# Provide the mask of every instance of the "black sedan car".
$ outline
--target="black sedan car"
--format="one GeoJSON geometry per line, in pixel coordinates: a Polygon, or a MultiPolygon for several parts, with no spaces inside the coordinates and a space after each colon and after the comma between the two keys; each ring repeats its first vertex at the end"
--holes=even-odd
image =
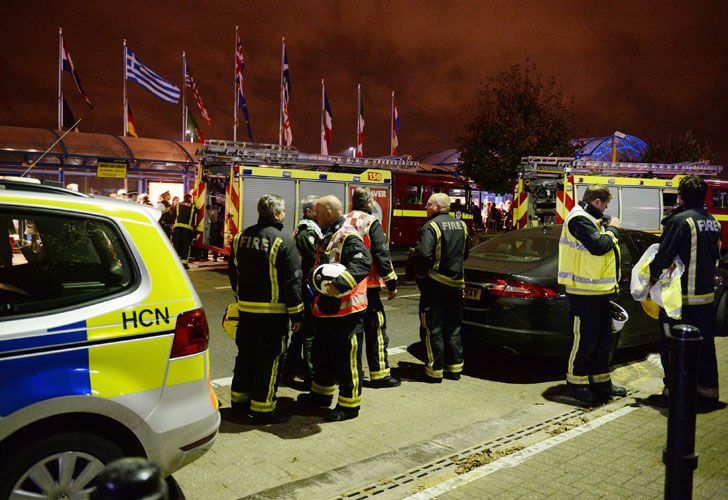
{"type": "MultiPolygon", "coordinates": [[[[548,225],[510,232],[493,238],[474,248],[465,264],[465,296],[463,330],[463,337],[489,347],[532,356],[568,356],[572,346],[572,336],[568,325],[569,305],[562,286],[557,284],[558,244],[562,225],[548,225]]],[[[647,315],[639,304],[630,297],[631,270],[648,246],[659,241],[656,235],[639,231],[621,230],[619,236],[621,255],[621,277],[617,302],[629,313],[629,320],[615,340],[616,349],[654,343],[660,338],[658,322],[647,315]]],[[[726,287],[728,272],[719,269],[716,279],[718,330],[725,330],[726,287]]]]}

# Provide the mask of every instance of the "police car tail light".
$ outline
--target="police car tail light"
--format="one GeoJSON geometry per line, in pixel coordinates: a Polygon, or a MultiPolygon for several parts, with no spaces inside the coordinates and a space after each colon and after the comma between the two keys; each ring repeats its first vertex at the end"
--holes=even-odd
{"type": "Polygon", "coordinates": [[[170,358],[181,357],[199,353],[204,351],[208,348],[209,334],[208,326],[205,314],[203,308],[185,312],[177,316],[174,339],[170,358]]]}
{"type": "Polygon", "coordinates": [[[558,292],[542,286],[524,282],[498,279],[494,279],[486,283],[484,283],[490,294],[494,296],[505,297],[532,298],[558,298],[558,292]]]}

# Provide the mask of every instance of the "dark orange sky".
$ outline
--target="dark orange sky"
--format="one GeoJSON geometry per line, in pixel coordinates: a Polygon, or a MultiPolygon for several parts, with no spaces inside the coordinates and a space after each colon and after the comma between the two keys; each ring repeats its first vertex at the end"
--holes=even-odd
{"type": "MultiPolygon", "coordinates": [[[[618,130],[646,139],[689,129],[710,142],[721,164],[728,164],[728,52],[725,41],[728,33],[728,4],[717,2],[591,2],[369,1],[349,2],[307,1],[173,2],[169,1],[15,2],[0,0],[3,28],[0,37],[0,124],[56,128],[57,28],[62,25],[67,47],[95,109],[86,108],[68,73],[63,76],[64,93],[83,131],[122,134],[123,37],[136,55],[165,78],[181,84],[181,51],[186,49],[195,80],[214,122],[208,127],[196,114],[207,138],[232,139],[234,26],[239,25],[247,62],[246,88],[255,138],[261,142],[277,142],[281,36],[286,35],[292,79],[291,119],[295,146],[306,152],[319,152],[320,80],[325,78],[334,116],[334,151],[352,146],[355,132],[356,83],[362,83],[366,121],[364,152],[367,157],[388,154],[390,91],[396,91],[401,124],[400,152],[414,155],[454,147],[472,114],[479,83],[513,64],[531,60],[541,73],[553,75],[574,99],[581,135],[599,136],[618,130]]],[[[141,137],[181,138],[181,107],[159,100],[133,82],[128,82],[129,96],[141,137]]],[[[246,136],[241,126],[238,138],[246,136]]]]}

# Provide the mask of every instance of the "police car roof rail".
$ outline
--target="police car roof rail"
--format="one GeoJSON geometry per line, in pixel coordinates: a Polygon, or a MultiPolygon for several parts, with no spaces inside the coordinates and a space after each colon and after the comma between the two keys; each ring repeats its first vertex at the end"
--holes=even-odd
{"type": "Polygon", "coordinates": [[[60,194],[83,197],[89,197],[86,194],[67,189],[60,185],[45,184],[39,180],[32,178],[5,176],[0,176],[0,190],[7,190],[31,192],[38,192],[60,194]]]}
{"type": "Polygon", "coordinates": [[[542,173],[552,174],[557,173],[574,173],[599,175],[670,177],[691,174],[702,176],[716,176],[721,172],[723,167],[719,165],[711,165],[706,161],[678,163],[609,162],[586,159],[579,159],[563,157],[540,157],[530,156],[522,158],[520,168],[523,174],[533,173],[537,174],[542,173]]]}
{"type": "Polygon", "coordinates": [[[358,158],[313,154],[300,152],[292,147],[282,146],[274,144],[239,142],[220,140],[206,140],[202,148],[196,153],[205,162],[223,162],[240,163],[248,165],[262,165],[269,166],[292,165],[303,167],[329,167],[334,166],[366,168],[417,167],[420,162],[404,158],[358,158]]]}

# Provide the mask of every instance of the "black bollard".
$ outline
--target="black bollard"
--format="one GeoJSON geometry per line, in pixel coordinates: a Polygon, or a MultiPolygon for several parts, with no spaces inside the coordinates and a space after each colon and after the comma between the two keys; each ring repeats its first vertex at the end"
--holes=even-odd
{"type": "Polygon", "coordinates": [[[690,325],[679,324],[673,327],[668,337],[670,348],[669,399],[667,444],[663,454],[663,463],[666,465],[664,499],[692,499],[693,471],[697,468],[698,458],[695,452],[695,439],[698,356],[702,338],[698,329],[690,325]]]}
{"type": "Polygon", "coordinates": [[[90,494],[91,500],[166,500],[168,496],[168,488],[166,482],[162,479],[159,467],[143,458],[122,458],[110,463],[96,479],[96,489],[90,494]]]}

